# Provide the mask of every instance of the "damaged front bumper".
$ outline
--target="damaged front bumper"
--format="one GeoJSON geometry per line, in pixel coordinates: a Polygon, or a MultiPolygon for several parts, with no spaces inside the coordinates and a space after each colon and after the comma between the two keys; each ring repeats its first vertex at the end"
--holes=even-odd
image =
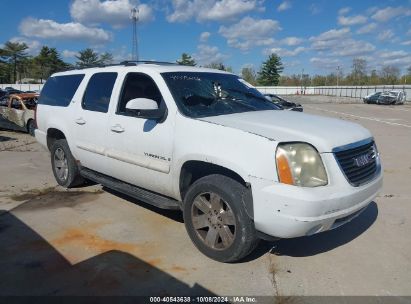
{"type": "Polygon", "coordinates": [[[254,217],[255,226],[258,231],[271,236],[281,238],[291,238],[311,235],[336,228],[350,221],[361,213],[375,198],[382,187],[383,176],[380,174],[375,179],[364,185],[357,187],[353,187],[347,183],[343,185],[329,185],[321,187],[311,188],[305,188],[288,185],[257,178],[251,178],[252,191],[253,195],[254,217]]]}

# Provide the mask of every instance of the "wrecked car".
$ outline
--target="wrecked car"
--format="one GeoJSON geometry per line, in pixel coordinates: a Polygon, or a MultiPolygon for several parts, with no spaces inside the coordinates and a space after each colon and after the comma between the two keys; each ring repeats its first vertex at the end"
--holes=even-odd
{"type": "Polygon", "coordinates": [[[0,101],[0,127],[7,129],[12,129],[26,132],[33,136],[34,136],[35,124],[35,110],[39,94],[33,93],[22,93],[20,94],[15,94],[9,95],[4,98],[0,101]]]}
{"type": "Polygon", "coordinates": [[[378,99],[382,93],[383,92],[377,92],[370,94],[366,96],[363,98],[363,102],[367,104],[376,104],[378,99]]]}
{"type": "Polygon", "coordinates": [[[392,90],[394,91],[390,91],[382,92],[379,96],[377,100],[377,104],[391,105],[400,104],[404,104],[405,98],[406,100],[406,95],[404,91],[398,91],[392,90]]]}

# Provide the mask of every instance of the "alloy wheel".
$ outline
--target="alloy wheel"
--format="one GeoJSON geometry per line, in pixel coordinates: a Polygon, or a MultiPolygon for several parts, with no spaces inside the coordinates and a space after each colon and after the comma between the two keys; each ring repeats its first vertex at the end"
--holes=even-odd
{"type": "Polygon", "coordinates": [[[216,250],[224,250],[230,247],[234,242],[236,231],[236,222],[234,214],[228,203],[221,198],[217,193],[210,192],[200,194],[195,198],[191,208],[191,217],[193,226],[200,240],[207,246],[216,250]]]}

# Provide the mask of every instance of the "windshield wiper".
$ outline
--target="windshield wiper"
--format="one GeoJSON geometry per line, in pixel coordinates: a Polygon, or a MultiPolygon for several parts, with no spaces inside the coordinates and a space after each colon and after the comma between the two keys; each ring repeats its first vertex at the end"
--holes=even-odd
{"type": "Polygon", "coordinates": [[[268,101],[267,99],[261,96],[259,96],[255,94],[245,91],[237,89],[231,88],[224,88],[223,90],[231,92],[234,92],[243,94],[247,97],[255,98],[258,99],[266,101],[268,101]]]}

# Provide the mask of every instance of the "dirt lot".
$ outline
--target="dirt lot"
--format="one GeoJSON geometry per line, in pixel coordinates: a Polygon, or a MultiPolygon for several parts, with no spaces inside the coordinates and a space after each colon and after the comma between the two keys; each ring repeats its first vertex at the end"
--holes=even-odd
{"type": "Polygon", "coordinates": [[[382,158],[385,177],[384,190],[363,214],[349,224],[336,230],[310,237],[278,241],[274,243],[263,242],[255,253],[244,261],[236,264],[221,264],[202,256],[194,247],[186,234],[180,213],[161,211],[97,185],[74,189],[67,191],[57,186],[51,172],[49,154],[28,135],[4,130],[0,131],[0,269],[2,276],[0,283],[0,295],[234,295],[390,295],[411,296],[411,234],[411,194],[411,106],[378,106],[374,105],[329,103],[330,98],[297,97],[307,113],[336,117],[362,124],[374,133],[382,158]]]}

